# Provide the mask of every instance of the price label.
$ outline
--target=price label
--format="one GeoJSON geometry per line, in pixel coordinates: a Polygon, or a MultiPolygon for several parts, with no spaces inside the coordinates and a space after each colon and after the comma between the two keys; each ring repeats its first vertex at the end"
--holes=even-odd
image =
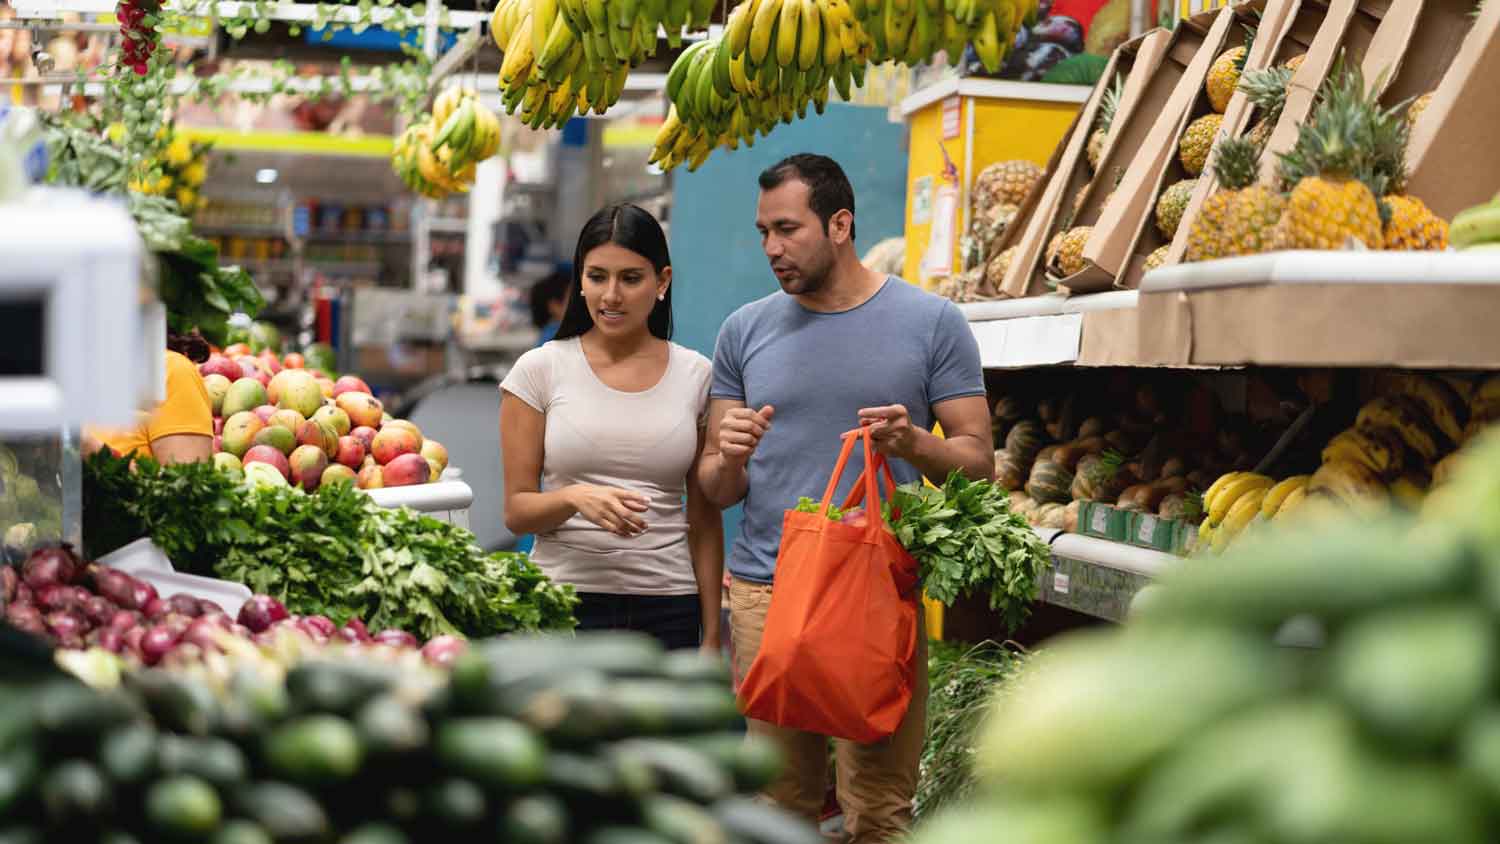
{"type": "Polygon", "coordinates": [[[1145,515],[1139,522],[1137,538],[1140,543],[1151,544],[1157,524],[1157,518],[1145,515]]]}
{"type": "Polygon", "coordinates": [[[1070,577],[1066,574],[1055,572],[1053,578],[1053,591],[1062,594],[1068,594],[1070,586],[1070,577]]]}
{"type": "Polygon", "coordinates": [[[1108,528],[1108,521],[1110,512],[1102,506],[1095,506],[1091,511],[1090,530],[1100,535],[1107,534],[1108,528]]]}

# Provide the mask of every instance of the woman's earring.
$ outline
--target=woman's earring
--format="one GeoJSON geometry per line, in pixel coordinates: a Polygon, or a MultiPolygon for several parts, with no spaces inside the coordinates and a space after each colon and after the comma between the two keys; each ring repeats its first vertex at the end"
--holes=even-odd
{"type": "Polygon", "coordinates": [[[658,301],[664,301],[665,297],[665,293],[662,293],[658,295],[658,301]]]}

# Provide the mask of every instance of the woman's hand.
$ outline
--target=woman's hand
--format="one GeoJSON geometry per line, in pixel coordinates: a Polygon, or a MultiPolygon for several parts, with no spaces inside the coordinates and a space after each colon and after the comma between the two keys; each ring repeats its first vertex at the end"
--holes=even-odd
{"type": "Polygon", "coordinates": [[[571,506],[587,520],[619,536],[627,538],[637,536],[647,528],[646,524],[638,515],[649,510],[647,498],[639,493],[617,488],[580,484],[569,488],[568,500],[571,506]]]}

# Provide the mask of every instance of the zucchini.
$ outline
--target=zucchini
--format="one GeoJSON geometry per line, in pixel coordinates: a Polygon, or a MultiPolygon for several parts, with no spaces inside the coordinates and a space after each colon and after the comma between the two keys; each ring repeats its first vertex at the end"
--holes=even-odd
{"type": "Polygon", "coordinates": [[[229,789],[246,780],[249,774],[249,768],[243,752],[235,745],[223,739],[212,737],[198,738],[167,735],[162,737],[158,749],[157,763],[161,772],[167,775],[189,774],[198,777],[217,787],[229,789]]]}
{"type": "Polygon", "coordinates": [[[502,637],[478,644],[479,653],[489,661],[489,672],[493,678],[508,681],[535,675],[564,675],[586,670],[602,671],[614,676],[656,676],[659,672],[663,657],[663,648],[655,638],[645,633],[620,631],[577,632],[566,636],[553,634],[502,637]]]}
{"type": "Polygon", "coordinates": [[[30,742],[20,742],[0,755],[0,816],[8,816],[12,808],[20,805],[35,786],[41,774],[41,761],[38,751],[30,742]]]}
{"type": "Polygon", "coordinates": [[[224,703],[222,727],[224,731],[238,738],[249,738],[257,735],[269,725],[283,720],[290,712],[290,699],[284,683],[262,675],[259,671],[245,667],[235,672],[230,681],[229,692],[224,703]]]}
{"type": "Polygon", "coordinates": [[[343,715],[350,714],[366,701],[393,688],[399,682],[399,676],[394,670],[382,665],[367,663],[313,661],[299,665],[288,672],[286,678],[286,688],[292,704],[298,711],[328,713],[343,715]]]}
{"type": "Polygon", "coordinates": [[[220,823],[223,809],[219,796],[211,786],[200,778],[185,775],[160,780],[152,785],[146,795],[145,806],[147,821],[153,829],[169,838],[200,839],[212,833],[220,823]]]}
{"type": "Polygon", "coordinates": [[[184,678],[167,671],[138,671],[125,674],[125,683],[142,698],[157,726],[175,732],[206,736],[218,723],[218,706],[212,692],[207,685],[184,678]]]}
{"type": "Polygon", "coordinates": [[[439,761],[451,772],[471,778],[485,787],[510,790],[523,790],[540,783],[545,775],[547,753],[544,745],[533,732],[520,723],[502,718],[455,718],[439,726],[436,741],[436,751],[439,761]]]}
{"type": "Polygon", "coordinates": [[[47,816],[54,825],[66,827],[101,819],[110,812],[112,799],[109,783],[96,766],[83,760],[73,759],[58,764],[45,774],[39,785],[41,802],[47,816]]]}
{"type": "Polygon", "coordinates": [[[724,729],[734,724],[739,715],[735,698],[727,685],[695,683],[687,684],[668,681],[635,679],[614,682],[609,688],[608,699],[626,710],[630,735],[674,733],[698,733],[724,729]]]}
{"type": "Polygon", "coordinates": [[[584,806],[594,802],[610,800],[621,796],[622,790],[614,769],[606,760],[563,752],[554,752],[547,755],[545,768],[546,772],[544,784],[547,790],[560,794],[584,806]]]}
{"type": "Polygon", "coordinates": [[[1364,616],[1337,636],[1332,651],[1331,672],[1336,688],[1364,723],[1381,736],[1404,746],[1432,747],[1452,737],[1485,700],[1495,683],[1496,631],[1494,623],[1479,606],[1453,604],[1393,609],[1364,616]]]}
{"type": "Polygon", "coordinates": [[[282,725],[267,736],[262,746],[263,756],[270,772],[295,783],[307,785],[326,785],[345,781],[357,774],[360,769],[363,753],[358,734],[348,721],[335,715],[307,715],[282,725]]]}
{"type": "Polygon", "coordinates": [[[339,844],[408,844],[409,838],[398,828],[389,824],[379,823],[369,823],[356,828],[343,836],[339,840],[339,844]]]}
{"type": "Polygon", "coordinates": [[[583,837],[583,844],[674,844],[673,840],[652,831],[635,827],[617,826],[604,826],[593,830],[583,837]]]}
{"type": "Polygon", "coordinates": [[[488,808],[484,792],[472,782],[461,778],[445,778],[428,789],[425,802],[428,814],[446,829],[458,831],[475,828],[486,818],[488,808]]]}
{"type": "Polygon", "coordinates": [[[783,764],[781,752],[773,740],[761,735],[731,733],[727,732],[687,738],[683,742],[708,755],[725,768],[733,772],[737,790],[744,792],[756,792],[773,783],[780,774],[783,764]]]}
{"type": "Polygon", "coordinates": [[[305,791],[290,785],[274,782],[262,782],[243,787],[234,793],[236,813],[257,822],[280,844],[321,841],[330,835],[330,822],[321,805],[305,791]]]}
{"type": "Polygon", "coordinates": [[[568,809],[558,800],[550,795],[531,795],[517,800],[510,804],[500,819],[499,840],[516,844],[565,844],[569,839],[568,809]]]}
{"type": "Polygon", "coordinates": [[[216,832],[211,840],[211,844],[275,844],[267,831],[256,823],[244,820],[230,820],[222,825],[216,832]]]}
{"type": "Polygon", "coordinates": [[[156,772],[159,735],[150,724],[138,723],[118,728],[107,734],[100,744],[99,759],[107,776],[118,785],[132,786],[143,783],[156,772]]]}
{"type": "Polygon", "coordinates": [[[727,660],[720,655],[709,655],[695,649],[684,649],[670,652],[662,659],[661,675],[677,682],[697,682],[714,684],[726,689],[731,687],[732,679],[727,660]]]}
{"type": "Polygon", "coordinates": [[[371,756],[399,756],[420,750],[426,746],[431,735],[428,724],[419,711],[403,703],[395,695],[385,694],[376,697],[360,708],[356,717],[356,726],[360,739],[371,756]]]}
{"type": "Polygon", "coordinates": [[[34,700],[37,725],[56,739],[73,742],[93,737],[136,718],[140,714],[128,696],[117,691],[100,691],[73,681],[58,680],[48,683],[39,690],[34,700]]]}
{"type": "Polygon", "coordinates": [[[642,807],[642,817],[646,827],[678,844],[729,844],[729,837],[717,820],[704,808],[694,803],[667,795],[656,795],[644,801],[642,807]]]}
{"type": "Polygon", "coordinates": [[[586,671],[573,676],[558,678],[531,678],[497,691],[494,699],[500,709],[546,735],[550,742],[567,746],[586,746],[627,731],[628,711],[611,697],[609,682],[601,672],[586,671]]]}
{"type": "Polygon", "coordinates": [[[662,739],[634,739],[615,743],[609,752],[622,758],[640,760],[659,778],[663,791],[685,797],[701,803],[709,803],[728,796],[734,791],[734,783],[729,773],[706,754],[688,745],[662,739]]]}

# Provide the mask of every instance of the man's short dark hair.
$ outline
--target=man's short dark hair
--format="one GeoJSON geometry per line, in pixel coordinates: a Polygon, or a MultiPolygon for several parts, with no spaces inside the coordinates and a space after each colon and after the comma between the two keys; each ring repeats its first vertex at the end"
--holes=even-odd
{"type": "MultiPolygon", "coordinates": [[[[837,162],[826,156],[805,153],[789,156],[761,173],[758,179],[761,190],[773,190],[791,179],[800,180],[809,187],[809,202],[811,209],[820,219],[826,234],[832,216],[842,210],[848,210],[852,216],[855,212],[854,190],[845,173],[837,162]]],[[[851,242],[855,237],[854,224],[851,220],[850,231],[851,242]]]]}
{"type": "Polygon", "coordinates": [[[568,298],[572,275],[559,271],[555,271],[534,284],[529,293],[529,302],[533,323],[539,329],[545,327],[552,319],[549,306],[553,302],[562,302],[568,298]]]}

